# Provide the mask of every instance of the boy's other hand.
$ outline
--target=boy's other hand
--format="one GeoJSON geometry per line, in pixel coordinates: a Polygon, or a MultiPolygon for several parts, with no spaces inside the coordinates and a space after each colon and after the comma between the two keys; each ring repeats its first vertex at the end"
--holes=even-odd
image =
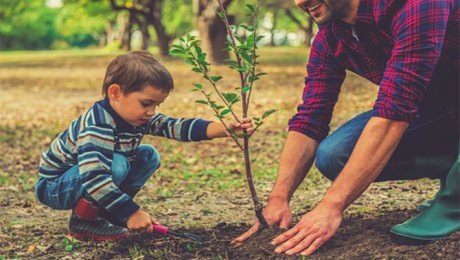
{"type": "MultiPolygon", "coordinates": [[[[247,131],[245,132],[251,136],[254,131],[253,125],[251,119],[244,118],[241,122],[242,123],[234,122],[230,122],[228,126],[228,127],[230,130],[234,130],[237,134],[243,134],[245,129],[247,131]]],[[[227,132],[227,136],[231,137],[231,134],[227,132]]]]}
{"type": "Polygon", "coordinates": [[[153,231],[153,225],[151,224],[159,224],[159,222],[153,217],[148,213],[140,209],[133,214],[128,218],[127,225],[128,229],[132,232],[143,232],[152,233],[153,231]]]}

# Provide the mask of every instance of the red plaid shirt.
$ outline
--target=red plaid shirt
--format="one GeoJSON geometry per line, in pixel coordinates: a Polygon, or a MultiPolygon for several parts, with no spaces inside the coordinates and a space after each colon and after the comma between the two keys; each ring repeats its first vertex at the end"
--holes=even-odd
{"type": "Polygon", "coordinates": [[[300,132],[318,141],[323,139],[327,136],[334,106],[337,100],[345,75],[345,69],[351,70],[379,86],[378,96],[373,107],[373,116],[410,122],[415,118],[419,106],[425,102],[437,100],[458,110],[459,66],[459,45],[460,17],[459,2],[455,0],[361,0],[355,25],[351,25],[339,20],[321,26],[314,40],[307,68],[308,75],[305,79],[305,86],[303,94],[303,103],[298,106],[298,113],[289,121],[289,130],[300,132]]]}

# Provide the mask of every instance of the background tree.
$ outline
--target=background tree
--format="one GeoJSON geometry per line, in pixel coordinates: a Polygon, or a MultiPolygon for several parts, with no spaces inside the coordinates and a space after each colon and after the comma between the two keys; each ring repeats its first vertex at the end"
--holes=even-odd
{"type": "Polygon", "coordinates": [[[50,48],[54,40],[56,40],[57,34],[55,26],[55,17],[58,12],[45,6],[45,0],[35,0],[31,1],[19,0],[2,0],[0,3],[0,49],[46,49],[50,48]]]}
{"type": "Polygon", "coordinates": [[[174,36],[167,33],[162,21],[163,13],[163,0],[140,0],[130,1],[132,0],[124,1],[110,0],[110,3],[113,9],[119,11],[125,10],[129,12],[131,24],[135,22],[138,24],[143,36],[143,43],[142,48],[146,49],[148,47],[150,36],[148,32],[148,26],[152,24],[157,36],[157,44],[159,48],[159,54],[162,56],[169,56],[169,46],[174,36]]]}
{"type": "MultiPolygon", "coordinates": [[[[205,52],[207,52],[210,62],[216,64],[222,63],[226,59],[228,59],[229,55],[228,51],[224,50],[226,46],[227,38],[225,25],[217,14],[219,10],[219,3],[215,0],[193,0],[193,7],[194,19],[196,27],[199,32],[205,52]]],[[[231,2],[231,0],[223,0],[222,3],[225,10],[231,2]]]]}

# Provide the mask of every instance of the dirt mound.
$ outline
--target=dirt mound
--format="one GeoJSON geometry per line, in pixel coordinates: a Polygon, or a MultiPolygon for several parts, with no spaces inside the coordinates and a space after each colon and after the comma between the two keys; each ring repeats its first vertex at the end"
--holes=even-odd
{"type": "MultiPolygon", "coordinates": [[[[337,234],[314,254],[306,259],[387,259],[391,258],[436,259],[459,259],[460,237],[459,232],[453,234],[446,239],[432,242],[426,245],[414,246],[397,245],[390,240],[389,231],[392,225],[399,223],[408,218],[413,212],[396,211],[380,216],[356,215],[345,219],[337,234]]],[[[132,248],[136,247],[143,251],[143,255],[150,259],[299,259],[299,255],[289,257],[283,254],[277,254],[273,252],[274,248],[270,243],[273,237],[280,233],[279,229],[272,228],[263,230],[258,236],[252,238],[241,246],[235,248],[230,245],[231,240],[247,230],[250,226],[246,224],[236,225],[221,223],[211,229],[193,229],[181,230],[203,236],[207,240],[203,243],[197,243],[173,237],[163,237],[143,235],[136,235],[113,246],[109,254],[98,255],[100,259],[113,258],[129,255],[133,255],[132,248]]]]}

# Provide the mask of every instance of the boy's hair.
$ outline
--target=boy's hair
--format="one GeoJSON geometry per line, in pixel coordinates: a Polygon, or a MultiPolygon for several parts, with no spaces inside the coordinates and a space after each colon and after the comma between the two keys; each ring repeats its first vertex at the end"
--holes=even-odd
{"type": "Polygon", "coordinates": [[[124,95],[137,91],[141,91],[147,84],[169,93],[174,87],[173,79],[167,69],[156,60],[153,55],[146,51],[133,51],[126,54],[117,56],[109,65],[107,68],[103,84],[102,92],[104,96],[108,96],[108,88],[113,84],[119,84],[124,95]]]}

